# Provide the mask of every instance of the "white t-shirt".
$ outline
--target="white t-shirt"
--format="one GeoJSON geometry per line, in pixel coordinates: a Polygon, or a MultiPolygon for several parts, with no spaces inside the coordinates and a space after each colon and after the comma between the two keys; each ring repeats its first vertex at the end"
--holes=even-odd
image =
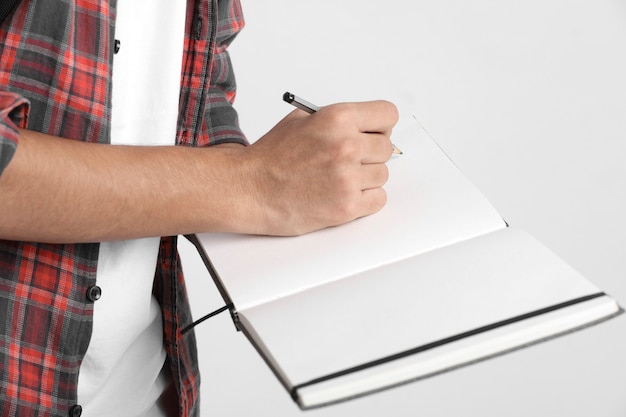
{"type": "MultiPolygon", "coordinates": [[[[158,405],[158,399],[171,381],[164,366],[166,355],[163,344],[161,310],[152,292],[159,242],[159,238],[101,243],[96,283],[102,290],[102,297],[94,303],[93,334],[80,370],[78,385],[78,401],[86,416],[163,417],[167,413],[158,405]]],[[[120,41],[120,50],[114,57],[113,74],[111,143],[115,145],[174,145],[179,97],[186,4],[186,0],[118,0],[115,37],[120,41]]]]}

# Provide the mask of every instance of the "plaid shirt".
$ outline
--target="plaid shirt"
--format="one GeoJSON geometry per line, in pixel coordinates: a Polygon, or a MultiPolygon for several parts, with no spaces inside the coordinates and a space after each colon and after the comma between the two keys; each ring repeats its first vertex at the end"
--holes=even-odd
{"type": "MultiPolygon", "coordinates": [[[[111,66],[114,49],[115,0],[22,0],[18,7],[0,26],[0,175],[19,145],[17,127],[22,127],[74,140],[105,143],[110,142],[111,86],[111,66]]],[[[90,339],[94,302],[89,300],[88,292],[96,283],[98,243],[57,245],[10,241],[0,241],[0,355],[0,416],[59,416],[76,415],[78,372],[90,339]]],[[[235,94],[235,84],[226,48],[243,24],[239,0],[188,0],[186,29],[176,143],[185,146],[202,146],[224,142],[246,143],[231,105],[235,94]]],[[[199,379],[197,363],[194,332],[181,335],[179,330],[192,321],[176,246],[176,237],[162,237],[153,290],[162,307],[165,343],[179,397],[179,416],[199,415],[199,379]]]]}

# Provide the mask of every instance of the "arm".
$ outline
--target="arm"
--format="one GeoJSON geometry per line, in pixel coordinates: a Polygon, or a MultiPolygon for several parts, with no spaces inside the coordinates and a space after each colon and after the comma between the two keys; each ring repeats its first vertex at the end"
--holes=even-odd
{"type": "Polygon", "coordinates": [[[385,102],[330,105],[312,116],[296,110],[250,147],[212,147],[201,149],[178,147],[132,147],[103,145],[64,140],[25,130],[20,131],[19,146],[0,179],[0,238],[46,242],[83,242],[170,235],[209,231],[286,235],[300,234],[325,227],[337,225],[377,211],[384,205],[386,197],[381,187],[387,179],[386,162],[391,154],[390,132],[397,118],[395,107],[385,102]]]}

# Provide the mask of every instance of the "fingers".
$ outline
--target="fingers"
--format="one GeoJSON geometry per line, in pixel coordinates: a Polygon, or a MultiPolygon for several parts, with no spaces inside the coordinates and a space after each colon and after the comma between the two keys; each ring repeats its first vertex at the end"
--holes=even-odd
{"type": "MultiPolygon", "coordinates": [[[[382,133],[390,137],[391,130],[398,120],[399,117],[397,108],[393,103],[383,100],[375,101],[332,104],[321,108],[322,113],[329,112],[336,112],[336,117],[339,119],[343,118],[342,125],[347,121],[355,121],[358,131],[365,133],[382,133]]],[[[289,113],[285,120],[305,117],[311,113],[296,109],[289,113]]]]}
{"type": "Polygon", "coordinates": [[[360,218],[368,216],[381,210],[385,205],[387,201],[387,195],[385,190],[380,187],[362,190],[356,198],[356,201],[346,201],[344,206],[338,206],[335,212],[338,216],[333,218],[327,225],[337,226],[354,220],[360,218]]]}
{"type": "Polygon", "coordinates": [[[381,187],[387,182],[389,175],[388,167],[384,164],[364,164],[361,168],[362,173],[361,192],[361,200],[358,205],[358,210],[354,218],[364,217],[380,211],[386,203],[387,199],[386,191],[381,187]]]}
{"type": "Polygon", "coordinates": [[[383,163],[389,160],[393,152],[393,145],[388,135],[380,133],[363,133],[359,135],[358,140],[361,146],[361,163],[366,164],[374,164],[383,163]]]}
{"type": "Polygon", "coordinates": [[[384,164],[363,164],[361,167],[361,190],[367,190],[382,187],[387,181],[389,177],[389,172],[387,166],[384,164]]]}
{"type": "Polygon", "coordinates": [[[374,133],[381,133],[388,137],[391,135],[391,130],[398,120],[398,112],[396,106],[389,102],[382,100],[365,102],[355,103],[350,103],[356,108],[354,116],[358,128],[361,132],[374,133]]]}
{"type": "Polygon", "coordinates": [[[340,126],[345,129],[343,132],[349,134],[349,138],[345,136],[342,140],[354,139],[358,141],[359,152],[362,163],[377,163],[386,162],[392,156],[393,148],[390,138],[392,130],[398,119],[398,113],[396,108],[391,102],[379,101],[334,104],[321,109],[323,116],[329,125],[340,126]]]}
{"type": "Polygon", "coordinates": [[[361,211],[357,216],[357,218],[364,217],[375,213],[381,210],[385,206],[387,199],[387,195],[384,189],[379,187],[362,191],[361,203],[360,207],[361,211]]]}
{"type": "Polygon", "coordinates": [[[261,208],[261,219],[256,219],[258,233],[287,235],[300,234],[330,226],[334,226],[378,212],[387,202],[387,195],[382,187],[388,181],[389,173],[386,163],[394,150],[389,137],[398,117],[395,105],[385,101],[332,104],[312,114],[299,110],[292,111],[265,135],[247,148],[247,158],[244,164],[254,174],[251,183],[255,188],[250,193],[257,201],[252,206],[261,208]]]}

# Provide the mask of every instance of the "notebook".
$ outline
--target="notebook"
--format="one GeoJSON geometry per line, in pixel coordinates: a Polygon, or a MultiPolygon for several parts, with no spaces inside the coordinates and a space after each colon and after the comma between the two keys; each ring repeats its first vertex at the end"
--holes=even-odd
{"type": "Polygon", "coordinates": [[[328,405],[431,376],[515,350],[604,321],[623,312],[621,306],[530,235],[506,223],[492,205],[460,171],[414,118],[403,118],[394,130],[393,141],[404,153],[389,160],[390,179],[385,187],[389,199],[382,211],[344,225],[296,237],[277,237],[230,234],[198,234],[187,237],[196,245],[214,281],[229,308],[237,329],[247,337],[300,408],[304,409],[328,405]]]}

